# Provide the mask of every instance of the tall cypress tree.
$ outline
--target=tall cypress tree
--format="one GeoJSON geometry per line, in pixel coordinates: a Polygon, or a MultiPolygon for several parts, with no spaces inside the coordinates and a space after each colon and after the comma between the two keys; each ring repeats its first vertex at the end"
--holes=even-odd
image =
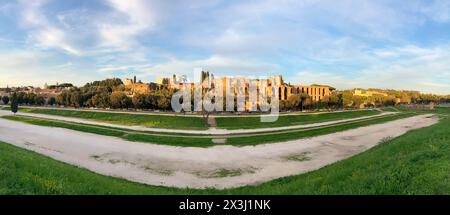
{"type": "Polygon", "coordinates": [[[17,113],[18,109],[18,98],[16,92],[14,92],[12,96],[11,103],[11,111],[15,114],[17,113]]]}

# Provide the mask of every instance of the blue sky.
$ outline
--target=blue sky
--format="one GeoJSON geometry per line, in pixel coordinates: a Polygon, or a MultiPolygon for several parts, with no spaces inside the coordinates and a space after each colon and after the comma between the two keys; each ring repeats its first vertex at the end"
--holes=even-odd
{"type": "Polygon", "coordinates": [[[121,0],[0,0],[0,87],[16,85],[30,85],[41,86],[45,83],[70,82],[80,85],[95,80],[112,77],[126,78],[136,75],[145,82],[152,81],[161,75],[182,74],[191,75],[196,68],[206,69],[219,76],[252,76],[259,77],[282,73],[285,80],[294,84],[328,84],[343,89],[358,87],[366,87],[419,90],[423,92],[442,94],[450,94],[450,0],[423,1],[349,0],[330,1],[298,0],[223,1],[219,0],[166,1],[121,0]]]}

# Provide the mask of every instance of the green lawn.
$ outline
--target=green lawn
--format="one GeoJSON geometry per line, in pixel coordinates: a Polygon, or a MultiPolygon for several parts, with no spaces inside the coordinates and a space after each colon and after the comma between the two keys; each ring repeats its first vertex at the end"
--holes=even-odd
{"type": "Polygon", "coordinates": [[[32,108],[20,108],[19,112],[54,115],[68,117],[87,119],[92,120],[114,124],[121,125],[126,125],[133,126],[137,125],[142,126],[156,128],[187,129],[194,130],[203,130],[208,129],[204,119],[197,117],[183,117],[160,115],[151,115],[135,114],[133,115],[125,113],[111,113],[103,112],[87,111],[65,110],[50,109],[32,108]]]}
{"type": "Polygon", "coordinates": [[[154,136],[139,134],[130,134],[122,138],[126,140],[136,142],[153,143],[167,145],[185,147],[211,147],[216,145],[212,142],[211,138],[194,138],[174,137],[154,136]]]}
{"type": "Polygon", "coordinates": [[[280,115],[276,122],[269,123],[265,122],[261,122],[259,117],[217,117],[216,120],[218,128],[235,129],[241,129],[262,128],[273,127],[288,126],[306,124],[323,122],[337,120],[347,119],[359,117],[368,116],[379,114],[379,112],[372,110],[364,110],[360,111],[352,111],[329,113],[314,113],[298,115],[285,115],[287,116],[280,115]]]}
{"type": "Polygon", "coordinates": [[[382,111],[391,112],[398,112],[399,110],[395,108],[397,107],[382,107],[380,108],[382,111]]]}
{"type": "Polygon", "coordinates": [[[414,116],[415,114],[410,113],[406,114],[401,114],[390,116],[385,116],[376,118],[344,123],[338,125],[319,127],[321,128],[307,129],[303,129],[297,132],[292,132],[280,134],[272,134],[259,136],[247,137],[242,137],[228,138],[227,143],[233,145],[255,145],[263,143],[277,142],[284,141],[306,138],[311,137],[343,131],[360,127],[384,123],[391,121],[408,117],[414,116]]]}
{"type": "MultiPolygon", "coordinates": [[[[25,108],[24,108],[20,108],[19,112],[54,115],[60,116],[86,119],[120,125],[137,125],[155,128],[187,129],[192,130],[204,130],[209,127],[201,117],[189,117],[158,115],[150,115],[119,113],[113,113],[89,111],[66,110],[60,109],[25,108]]],[[[285,116],[281,115],[277,121],[272,123],[260,122],[260,117],[217,117],[216,120],[218,128],[229,129],[239,129],[264,128],[308,124],[359,117],[368,116],[379,114],[379,111],[369,110],[364,110],[360,111],[354,111],[330,113],[316,113],[297,115],[291,115],[285,116]]]]}
{"type": "MultiPolygon", "coordinates": [[[[41,155],[0,142],[0,194],[450,194],[450,119],[443,116],[439,123],[429,127],[412,131],[400,137],[385,142],[363,153],[312,172],[296,176],[292,176],[279,179],[256,186],[248,186],[240,188],[224,190],[213,190],[179,189],[145,185],[129,182],[124,180],[100,175],[50,159],[41,155]]],[[[449,108],[440,111],[448,116],[450,112],[449,108]]]]}

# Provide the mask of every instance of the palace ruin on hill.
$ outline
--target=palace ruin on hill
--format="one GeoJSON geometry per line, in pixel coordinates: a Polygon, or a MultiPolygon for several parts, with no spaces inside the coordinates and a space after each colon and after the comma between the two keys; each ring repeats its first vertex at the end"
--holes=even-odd
{"type": "MultiPolygon", "coordinates": [[[[171,77],[158,78],[157,83],[144,83],[135,79],[127,79],[123,80],[125,88],[131,91],[132,95],[137,94],[149,93],[155,91],[163,89],[164,87],[178,90],[182,89],[186,85],[191,85],[192,89],[201,83],[197,83],[187,82],[185,76],[177,78],[176,74],[171,77]]],[[[299,85],[292,85],[284,82],[282,76],[278,75],[273,77],[280,83],[278,91],[278,99],[281,101],[286,101],[291,95],[302,94],[307,94],[312,101],[320,101],[325,97],[330,95],[332,91],[329,86],[313,85],[309,86],[299,85]]],[[[215,77],[207,72],[202,72],[201,80],[210,83],[217,81],[221,83],[225,86],[226,81],[230,79],[233,84],[233,90],[236,95],[239,86],[236,85],[238,79],[242,80],[242,78],[215,77]]],[[[267,96],[272,96],[272,91],[270,86],[270,82],[266,82],[267,96]]],[[[249,83],[247,83],[243,86],[246,95],[248,95],[249,83]]],[[[251,104],[247,98],[246,103],[247,110],[249,110],[251,106],[257,104],[251,104]]],[[[256,92],[260,93],[259,85],[256,92]]]]}

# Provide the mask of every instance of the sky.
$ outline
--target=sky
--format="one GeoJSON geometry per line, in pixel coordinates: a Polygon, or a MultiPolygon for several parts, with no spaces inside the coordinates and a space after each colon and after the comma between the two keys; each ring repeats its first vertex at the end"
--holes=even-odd
{"type": "Polygon", "coordinates": [[[238,0],[160,0],[0,0],[0,87],[52,84],[66,82],[82,85],[88,82],[112,77],[129,78],[135,76],[145,82],[155,81],[157,77],[175,74],[192,76],[194,71],[199,69],[208,70],[218,76],[237,76],[264,77],[281,74],[286,82],[293,84],[327,84],[343,90],[358,87],[369,88],[417,90],[427,93],[450,94],[450,0],[410,0],[406,1],[370,0],[260,0],[256,1],[238,0]]]}

